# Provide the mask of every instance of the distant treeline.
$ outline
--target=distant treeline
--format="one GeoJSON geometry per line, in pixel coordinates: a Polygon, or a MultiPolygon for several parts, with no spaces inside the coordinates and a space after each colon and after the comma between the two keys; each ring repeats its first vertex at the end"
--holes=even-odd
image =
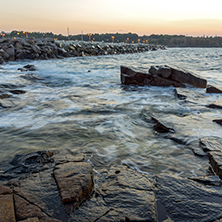
{"type": "Polygon", "coordinates": [[[66,36],[59,34],[54,34],[51,32],[44,33],[36,32],[14,31],[10,33],[6,33],[2,32],[0,38],[6,37],[13,38],[44,38],[48,37],[53,38],[59,40],[74,40],[93,41],[116,42],[139,43],[137,42],[144,43],[164,45],[170,47],[222,47],[222,37],[214,37],[210,36],[210,37],[206,36],[196,37],[181,35],[158,35],[140,36],[134,33],[117,33],[95,34],[86,34],[72,35],[66,36]]]}

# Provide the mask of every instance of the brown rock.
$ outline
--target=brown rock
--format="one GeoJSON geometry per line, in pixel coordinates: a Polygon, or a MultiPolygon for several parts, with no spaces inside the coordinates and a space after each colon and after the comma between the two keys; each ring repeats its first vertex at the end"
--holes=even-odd
{"type": "Polygon", "coordinates": [[[206,92],[209,93],[222,93],[222,89],[221,88],[210,85],[207,85],[207,87],[206,92]]]}
{"type": "Polygon", "coordinates": [[[167,66],[162,66],[158,67],[158,68],[156,72],[156,74],[163,77],[164,78],[169,78],[171,76],[171,72],[172,72],[171,68],[167,66]]]}
{"type": "Polygon", "coordinates": [[[209,161],[215,173],[222,179],[222,152],[220,151],[212,151],[208,153],[209,159],[209,161]]]}
{"type": "Polygon", "coordinates": [[[57,165],[54,171],[54,175],[57,182],[62,200],[63,203],[70,203],[74,204],[74,207],[77,206],[83,201],[90,196],[93,190],[94,186],[93,176],[93,172],[92,168],[90,164],[85,162],[76,163],[72,162],[68,162],[70,163],[60,164],[62,165],[57,165]]]}
{"type": "Polygon", "coordinates": [[[14,197],[15,204],[16,216],[17,220],[24,220],[29,218],[36,217],[40,218],[44,215],[43,214],[40,208],[32,204],[18,195],[15,194],[14,197]]]}
{"type": "Polygon", "coordinates": [[[29,218],[24,220],[20,220],[19,222],[39,222],[39,221],[38,217],[31,217],[33,218],[29,218]]]}
{"type": "Polygon", "coordinates": [[[149,81],[149,85],[155,86],[166,87],[172,86],[177,87],[185,87],[185,85],[181,83],[169,80],[169,79],[162,78],[161,76],[153,75],[151,78],[150,83],[149,81]]]}
{"type": "Polygon", "coordinates": [[[187,84],[197,87],[202,88],[206,88],[207,82],[207,80],[191,72],[177,68],[173,68],[171,67],[172,72],[170,78],[171,80],[184,83],[187,84]]]}
{"type": "Polygon", "coordinates": [[[136,69],[132,67],[128,68],[130,67],[121,66],[121,83],[126,85],[130,85],[133,84],[142,86],[146,85],[150,85],[149,84],[151,78],[151,76],[146,70],[142,70],[136,69]]]}
{"type": "Polygon", "coordinates": [[[14,222],[16,221],[15,216],[14,209],[13,196],[12,191],[9,187],[1,186],[0,187],[0,221],[14,222]]]}

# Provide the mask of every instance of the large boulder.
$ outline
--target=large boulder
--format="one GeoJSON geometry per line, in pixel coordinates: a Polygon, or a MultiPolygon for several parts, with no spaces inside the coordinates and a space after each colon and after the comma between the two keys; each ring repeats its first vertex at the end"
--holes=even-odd
{"type": "Polygon", "coordinates": [[[165,87],[169,86],[180,87],[185,87],[185,83],[196,87],[205,88],[206,86],[207,81],[201,77],[195,74],[181,69],[169,67],[170,66],[150,66],[152,67],[148,71],[143,69],[143,70],[130,67],[121,66],[121,83],[127,85],[132,85],[130,84],[145,86],[143,85],[161,86],[165,87]]]}
{"type": "Polygon", "coordinates": [[[0,55],[3,59],[4,60],[8,60],[9,58],[9,54],[5,51],[2,49],[0,49],[0,55]]]}

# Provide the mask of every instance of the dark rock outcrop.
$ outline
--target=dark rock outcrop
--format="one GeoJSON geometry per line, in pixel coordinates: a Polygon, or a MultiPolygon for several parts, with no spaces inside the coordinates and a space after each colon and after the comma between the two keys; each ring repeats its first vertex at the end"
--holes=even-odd
{"type": "Polygon", "coordinates": [[[174,68],[167,66],[153,66],[148,70],[150,71],[136,69],[131,67],[129,67],[121,66],[121,83],[127,85],[133,85],[131,84],[143,86],[145,85],[158,86],[168,87],[167,86],[181,87],[185,87],[185,84],[189,84],[189,85],[201,88],[205,88],[207,83],[207,81],[201,77],[195,74],[178,68],[174,68]]]}
{"type": "Polygon", "coordinates": [[[211,85],[207,85],[206,92],[209,93],[222,93],[222,89],[221,89],[218,87],[216,87],[211,85]]]}
{"type": "Polygon", "coordinates": [[[220,125],[222,125],[222,119],[216,119],[212,121],[215,122],[220,125]]]}
{"type": "Polygon", "coordinates": [[[215,109],[222,109],[222,102],[220,101],[215,101],[217,102],[207,105],[207,107],[215,109]]]}

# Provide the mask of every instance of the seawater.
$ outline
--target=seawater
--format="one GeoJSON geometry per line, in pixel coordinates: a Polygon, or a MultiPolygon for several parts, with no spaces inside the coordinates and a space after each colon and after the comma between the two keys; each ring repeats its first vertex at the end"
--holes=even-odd
{"type": "MultiPolygon", "coordinates": [[[[0,83],[11,83],[26,91],[25,94],[15,96],[21,104],[17,108],[9,109],[0,108],[0,161],[18,154],[42,150],[68,150],[72,152],[81,152],[85,154],[90,162],[97,167],[108,166],[112,164],[124,164],[143,173],[155,173],[168,172],[179,175],[190,176],[204,175],[208,168],[207,160],[194,155],[190,149],[184,145],[180,145],[155,133],[149,114],[154,113],[186,113],[196,118],[221,118],[221,110],[204,111],[198,106],[192,106],[181,104],[175,97],[173,87],[153,87],[123,86],[120,82],[120,66],[134,66],[147,69],[152,65],[171,65],[186,69],[200,75],[208,80],[208,83],[222,87],[222,48],[170,48],[169,49],[133,54],[67,58],[60,60],[30,61],[12,62],[2,65],[0,71],[0,83]],[[23,72],[16,70],[28,64],[34,64],[38,70],[33,72],[23,72]],[[23,78],[27,73],[32,73],[40,79],[31,80],[23,78]]],[[[192,122],[191,127],[187,140],[189,142],[204,136],[222,136],[222,127],[216,124],[206,128],[204,124],[192,129],[192,122]]],[[[204,89],[192,89],[206,96],[199,102],[210,103],[221,99],[221,95],[206,95],[204,89]]]]}

